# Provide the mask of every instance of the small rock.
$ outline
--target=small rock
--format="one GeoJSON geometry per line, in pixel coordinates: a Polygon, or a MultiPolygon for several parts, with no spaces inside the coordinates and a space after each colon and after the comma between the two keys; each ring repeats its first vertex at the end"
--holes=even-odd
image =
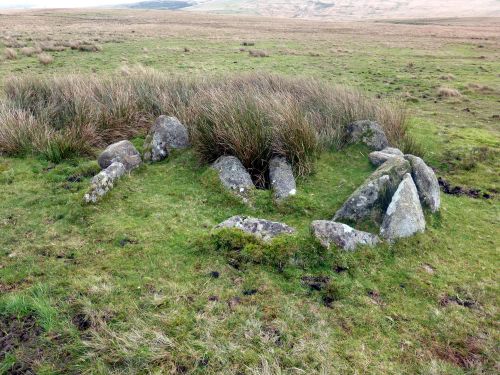
{"type": "Polygon", "coordinates": [[[363,143],[375,150],[381,150],[389,146],[389,143],[385,134],[381,126],[376,122],[368,120],[362,120],[360,121],[356,121],[350,124],[348,128],[349,139],[349,143],[363,143]]]}
{"type": "Polygon", "coordinates": [[[412,155],[405,155],[406,160],[408,160],[412,167],[412,177],[416,185],[420,199],[421,199],[422,203],[428,206],[432,212],[438,211],[440,206],[440,188],[438,180],[433,170],[419,157],[412,155]]]}
{"type": "Polygon", "coordinates": [[[163,115],[158,117],[145,140],[144,147],[145,152],[144,157],[145,160],[156,162],[163,160],[168,156],[172,149],[180,149],[190,147],[188,129],[175,117],[168,117],[163,115]]]}
{"type": "Polygon", "coordinates": [[[408,237],[425,230],[425,220],[415,184],[410,174],[406,174],[395,193],[385,215],[381,228],[381,235],[385,238],[391,241],[400,238],[408,237]]]}
{"type": "Polygon", "coordinates": [[[268,220],[249,217],[241,216],[233,216],[215,227],[216,229],[225,228],[236,228],[253,235],[261,240],[268,241],[277,236],[285,234],[291,234],[295,233],[295,229],[283,223],[270,221],[268,220]]]}
{"type": "Polygon", "coordinates": [[[246,170],[239,160],[239,159],[233,156],[221,156],[213,163],[212,167],[218,171],[220,180],[224,186],[242,197],[246,197],[249,191],[255,188],[250,175],[246,170]]]}
{"type": "Polygon", "coordinates": [[[380,240],[377,235],[357,230],[347,225],[331,221],[321,220],[316,220],[311,225],[311,229],[313,234],[325,248],[329,249],[332,243],[345,250],[354,251],[358,245],[364,245],[373,246],[380,242],[380,240]]]}
{"type": "Polygon", "coordinates": [[[426,272],[429,274],[434,274],[435,272],[435,270],[431,265],[427,264],[423,264],[422,267],[425,271],[426,272]]]}
{"type": "Polygon", "coordinates": [[[107,192],[113,188],[114,182],[126,173],[126,170],[124,166],[121,162],[114,162],[91,179],[91,186],[89,192],[85,194],[84,199],[85,203],[95,203],[104,196],[107,192]]]}
{"type": "Polygon", "coordinates": [[[110,145],[102,152],[98,158],[98,163],[101,168],[104,169],[108,168],[112,163],[117,162],[122,163],[126,171],[129,171],[139,166],[142,162],[141,157],[139,153],[130,141],[124,140],[110,145]]]}
{"type": "Polygon", "coordinates": [[[274,157],[270,160],[269,167],[269,171],[270,183],[272,188],[274,192],[275,199],[279,201],[288,197],[296,194],[296,184],[291,165],[288,162],[284,157],[274,157]]]}
{"type": "Polygon", "coordinates": [[[369,158],[372,164],[376,166],[380,166],[381,165],[390,158],[397,156],[402,157],[404,156],[402,152],[399,149],[395,148],[388,147],[380,151],[375,151],[369,154],[369,158]]]}

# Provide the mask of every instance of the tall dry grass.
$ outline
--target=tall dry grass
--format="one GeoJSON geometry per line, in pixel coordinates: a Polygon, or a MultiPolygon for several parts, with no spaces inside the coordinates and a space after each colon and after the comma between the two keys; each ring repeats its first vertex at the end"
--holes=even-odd
{"type": "Polygon", "coordinates": [[[272,155],[282,155],[290,160],[298,174],[306,174],[310,172],[314,158],[321,149],[342,147],[346,139],[346,127],[350,122],[361,119],[378,120],[385,129],[391,142],[397,146],[407,146],[406,121],[403,109],[396,104],[370,98],[356,90],[342,86],[338,87],[310,79],[299,79],[264,73],[260,73],[222,77],[196,77],[172,76],[142,68],[134,68],[106,78],[80,75],[70,75],[50,78],[26,77],[12,77],[4,83],[5,98],[0,110],[0,151],[10,154],[38,153],[56,161],[71,155],[92,153],[93,148],[104,146],[114,141],[145,133],[152,120],[162,114],[176,116],[188,126],[196,153],[203,162],[210,162],[224,154],[236,155],[258,180],[263,178],[268,160],[272,155]]]}

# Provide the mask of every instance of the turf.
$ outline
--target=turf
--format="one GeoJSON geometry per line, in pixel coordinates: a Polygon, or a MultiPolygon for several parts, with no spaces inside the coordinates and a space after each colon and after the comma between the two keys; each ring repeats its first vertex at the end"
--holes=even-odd
{"type": "MultiPolygon", "coordinates": [[[[322,154],[312,175],[298,181],[298,196],[283,206],[275,206],[269,192],[258,191],[250,208],[224,192],[207,166],[199,164],[191,150],[176,153],[164,162],[143,166],[119,182],[116,187],[99,205],[84,206],[81,199],[98,167],[92,158],[66,160],[58,164],[35,158],[0,158],[0,319],[35,316],[42,333],[0,353],[0,374],[16,366],[43,374],[66,373],[115,373],[272,374],[329,373],[431,374],[495,373],[498,365],[498,218],[498,118],[498,59],[494,59],[496,40],[438,41],[440,48],[418,44],[414,35],[407,40],[385,43],[380,36],[346,34],[341,41],[319,40],[314,44],[293,36],[280,40],[260,30],[256,48],[268,51],[271,57],[255,59],[240,51],[239,39],[175,35],[165,38],[138,35],[123,37],[123,43],[105,42],[101,53],[54,52],[55,63],[41,67],[34,58],[22,57],[0,63],[0,76],[24,73],[68,73],[77,70],[107,74],[123,65],[139,63],[165,71],[191,73],[261,70],[308,76],[358,86],[376,95],[406,99],[411,113],[411,133],[425,150],[425,159],[449,182],[491,194],[490,200],[442,194],[442,211],[437,215],[426,214],[427,232],[410,239],[352,253],[321,250],[308,234],[311,220],[330,219],[349,194],[373,171],[364,148],[356,146],[322,154]],[[297,228],[298,232],[287,244],[295,254],[283,268],[249,261],[234,268],[226,254],[217,251],[212,227],[236,213],[279,220],[297,228]],[[435,92],[440,85],[460,89],[462,98],[439,99],[435,92]],[[306,277],[329,278],[325,285],[309,287],[306,277]],[[472,82],[491,86],[494,92],[478,92],[467,85],[472,82]],[[443,74],[454,74],[453,82],[439,79],[443,74]]],[[[76,15],[58,15],[58,20],[76,15]]],[[[77,17],[97,17],[93,13],[77,17]]]]}

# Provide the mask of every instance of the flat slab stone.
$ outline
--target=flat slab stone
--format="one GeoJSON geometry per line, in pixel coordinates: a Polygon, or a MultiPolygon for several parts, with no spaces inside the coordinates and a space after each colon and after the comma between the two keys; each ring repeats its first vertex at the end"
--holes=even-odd
{"type": "Polygon", "coordinates": [[[349,125],[347,130],[349,135],[349,143],[364,143],[372,149],[377,150],[381,150],[387,147],[389,147],[389,143],[387,139],[386,135],[381,126],[377,122],[368,120],[361,120],[353,122],[349,125]]]}
{"type": "Polygon", "coordinates": [[[370,153],[369,155],[369,159],[373,165],[378,166],[382,165],[382,164],[390,158],[394,157],[395,156],[403,157],[404,156],[402,152],[398,149],[396,148],[388,147],[380,151],[375,151],[370,153]]]}
{"type": "Polygon", "coordinates": [[[430,208],[431,212],[437,212],[440,207],[440,188],[438,180],[433,170],[420,158],[416,156],[407,154],[404,158],[410,162],[412,169],[411,174],[416,186],[421,202],[430,208]]]}
{"type": "Polygon", "coordinates": [[[162,115],[157,118],[148,135],[146,138],[144,145],[144,159],[150,161],[156,162],[165,159],[173,149],[182,149],[190,146],[188,130],[176,117],[170,117],[162,115]]]}
{"type": "Polygon", "coordinates": [[[239,229],[245,232],[253,235],[261,240],[268,241],[277,236],[287,234],[291,234],[295,233],[295,229],[283,223],[270,221],[268,220],[237,215],[239,216],[234,216],[228,219],[216,226],[216,229],[225,228],[232,228],[239,229]]]}
{"type": "Polygon", "coordinates": [[[352,193],[340,209],[334,214],[333,221],[346,220],[355,222],[376,215],[380,209],[380,203],[387,195],[391,195],[395,191],[405,174],[411,171],[409,162],[401,157],[395,157],[388,160],[383,164],[371,175],[364,181],[362,185],[352,193]]]}
{"type": "Polygon", "coordinates": [[[281,200],[296,194],[296,184],[295,179],[293,173],[292,167],[284,157],[274,157],[270,160],[269,167],[269,171],[270,183],[273,190],[275,199],[277,200],[281,200]]]}
{"type": "Polygon", "coordinates": [[[126,140],[123,140],[110,145],[99,155],[98,159],[98,163],[101,168],[104,169],[110,166],[114,162],[118,162],[122,163],[126,170],[129,171],[139,166],[142,161],[141,157],[139,153],[130,141],[126,140]]]}
{"type": "Polygon", "coordinates": [[[249,191],[255,188],[251,177],[238,158],[234,156],[220,156],[211,166],[219,173],[219,177],[223,185],[228,189],[243,197],[246,197],[249,191]]]}
{"type": "Polygon", "coordinates": [[[333,243],[334,244],[344,250],[351,251],[355,250],[359,246],[363,245],[370,246],[374,246],[380,242],[379,236],[367,232],[359,231],[345,224],[323,220],[312,221],[311,230],[313,234],[325,248],[329,249],[333,243]]]}
{"type": "Polygon", "coordinates": [[[382,236],[390,241],[400,238],[405,238],[424,231],[426,226],[425,219],[420,202],[416,186],[409,172],[404,177],[394,195],[383,220],[380,233],[382,236]]]}
{"type": "Polygon", "coordinates": [[[88,193],[85,194],[84,199],[85,203],[95,203],[99,200],[105,195],[113,188],[115,181],[125,174],[126,172],[125,166],[119,162],[114,162],[91,179],[91,186],[88,193]]]}

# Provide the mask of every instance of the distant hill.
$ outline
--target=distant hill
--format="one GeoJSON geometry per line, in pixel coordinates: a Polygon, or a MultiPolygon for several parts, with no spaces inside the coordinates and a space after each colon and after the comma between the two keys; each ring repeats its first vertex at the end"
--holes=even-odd
{"type": "Polygon", "coordinates": [[[143,1],[135,3],[122,5],[125,7],[135,9],[158,9],[175,10],[190,7],[197,4],[193,1],[184,1],[170,0],[172,1],[164,0],[151,0],[149,1],[143,1]]]}
{"type": "Polygon", "coordinates": [[[448,0],[444,1],[436,0],[190,0],[186,1],[176,0],[151,0],[136,3],[123,5],[123,7],[139,9],[178,9],[218,13],[243,14],[296,18],[330,19],[403,18],[459,17],[488,16],[500,16],[500,0],[448,0]]]}

